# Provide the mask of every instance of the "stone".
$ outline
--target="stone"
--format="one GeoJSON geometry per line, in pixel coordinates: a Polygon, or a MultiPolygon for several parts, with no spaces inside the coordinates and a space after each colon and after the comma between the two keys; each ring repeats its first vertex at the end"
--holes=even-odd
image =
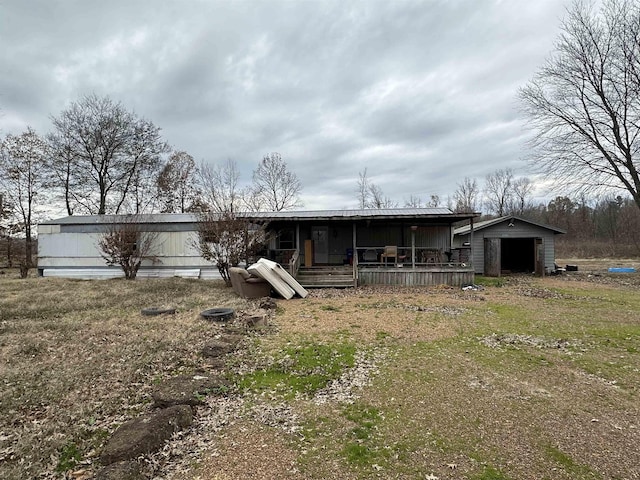
{"type": "Polygon", "coordinates": [[[222,333],[218,339],[231,345],[234,347],[236,347],[240,341],[244,338],[244,335],[235,333],[222,333]]]}
{"type": "Polygon", "coordinates": [[[240,340],[243,338],[242,335],[232,334],[227,333],[221,335],[220,338],[209,340],[203,348],[202,355],[206,357],[219,357],[227,354],[235,350],[240,340]]]}
{"type": "Polygon", "coordinates": [[[145,478],[142,473],[142,468],[136,461],[120,461],[107,466],[100,470],[95,477],[96,480],[144,480],[145,478]]]}
{"type": "Polygon", "coordinates": [[[207,359],[207,363],[210,369],[215,370],[223,370],[226,366],[226,361],[224,357],[210,357],[207,359]]]}
{"type": "Polygon", "coordinates": [[[202,404],[205,396],[211,393],[226,392],[231,384],[225,378],[216,375],[202,376],[191,376],[181,375],[167,380],[158,385],[152,393],[153,400],[156,407],[164,408],[176,405],[187,405],[194,406],[202,404]]]}
{"type": "Polygon", "coordinates": [[[260,300],[259,307],[260,308],[266,310],[274,310],[277,308],[277,304],[275,300],[269,297],[264,297],[264,298],[260,300]]]}
{"type": "Polygon", "coordinates": [[[267,315],[265,314],[253,314],[255,315],[250,315],[243,318],[244,323],[250,328],[268,326],[267,315]]]}
{"type": "Polygon", "coordinates": [[[109,465],[118,462],[133,459],[140,455],[153,452],[161,448],[174,432],[179,431],[191,425],[193,420],[193,413],[191,407],[186,405],[177,405],[142,416],[125,423],[116,430],[103,449],[100,459],[103,465],[109,465]]]}

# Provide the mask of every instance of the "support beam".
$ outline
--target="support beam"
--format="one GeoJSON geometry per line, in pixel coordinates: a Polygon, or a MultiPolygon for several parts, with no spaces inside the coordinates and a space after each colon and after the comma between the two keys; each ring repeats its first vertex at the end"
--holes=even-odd
{"type": "Polygon", "coordinates": [[[469,263],[473,270],[475,271],[473,259],[474,257],[474,221],[473,216],[470,220],[470,254],[469,263]]]}

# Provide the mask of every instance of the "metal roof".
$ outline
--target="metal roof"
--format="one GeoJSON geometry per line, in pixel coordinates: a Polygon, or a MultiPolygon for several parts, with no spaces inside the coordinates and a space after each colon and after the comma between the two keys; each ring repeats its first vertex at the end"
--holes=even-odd
{"type": "MultiPolygon", "coordinates": [[[[516,220],[536,226],[541,228],[550,230],[557,234],[566,234],[565,230],[555,227],[537,222],[513,215],[509,215],[476,223],[473,226],[474,232],[510,220],[516,220]]],[[[454,229],[454,235],[465,235],[470,233],[471,225],[467,225],[454,229]]]]}
{"type": "MultiPolygon", "coordinates": [[[[442,218],[456,221],[477,217],[479,213],[454,213],[447,208],[396,208],[393,209],[326,210],[292,211],[268,212],[238,212],[238,216],[253,220],[272,221],[339,220],[378,219],[399,219],[442,218]]],[[[43,225],[83,225],[116,223],[126,218],[135,216],[123,215],[74,215],[42,222],[43,225]]],[[[141,223],[192,223],[198,221],[198,215],[187,213],[185,214],[143,214],[137,215],[137,220],[141,223]]]]}

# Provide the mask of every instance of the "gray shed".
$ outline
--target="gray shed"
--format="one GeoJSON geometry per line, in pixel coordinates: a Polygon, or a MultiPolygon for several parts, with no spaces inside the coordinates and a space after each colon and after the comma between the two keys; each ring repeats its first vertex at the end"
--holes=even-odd
{"type": "Polygon", "coordinates": [[[499,276],[504,273],[533,272],[540,275],[554,270],[555,256],[555,235],[567,233],[564,230],[516,216],[511,215],[481,222],[474,224],[472,229],[470,224],[454,229],[453,247],[472,246],[472,262],[475,273],[491,276],[499,276]]]}

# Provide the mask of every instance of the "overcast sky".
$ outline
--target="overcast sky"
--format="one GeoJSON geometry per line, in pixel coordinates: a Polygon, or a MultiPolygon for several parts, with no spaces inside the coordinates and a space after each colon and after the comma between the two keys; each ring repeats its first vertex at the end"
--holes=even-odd
{"type": "Polygon", "coordinates": [[[356,207],[357,174],[367,168],[369,178],[400,204],[411,195],[427,198],[433,193],[446,200],[464,176],[481,179],[498,168],[512,168],[517,175],[528,175],[523,158],[526,153],[524,121],[518,111],[517,90],[531,79],[550,53],[568,2],[561,0],[298,1],[0,0],[0,134],[20,133],[29,125],[44,135],[51,129],[50,115],[57,115],[85,93],[107,96],[161,127],[166,140],[176,149],[188,151],[196,160],[217,163],[230,158],[237,162],[246,183],[263,154],[279,152],[302,181],[305,209],[356,207]]]}

